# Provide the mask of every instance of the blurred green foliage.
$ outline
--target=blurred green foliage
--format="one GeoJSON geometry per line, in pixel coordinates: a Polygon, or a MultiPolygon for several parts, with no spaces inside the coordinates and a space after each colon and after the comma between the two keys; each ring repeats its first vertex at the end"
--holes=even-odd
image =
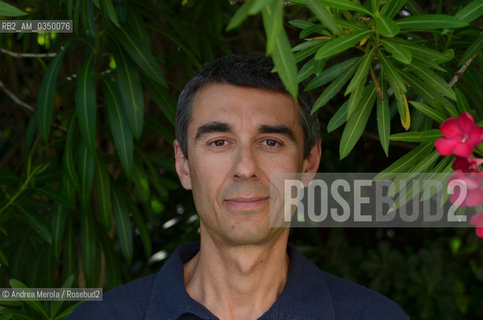
{"type": "MultiPolygon", "coordinates": [[[[233,5],[227,0],[168,0],[158,1],[102,0],[20,0],[11,7],[0,0],[0,17],[18,17],[22,19],[73,19],[73,34],[1,33],[0,42],[0,287],[103,287],[109,289],[158,270],[164,260],[179,244],[198,239],[198,219],[189,193],[180,188],[174,168],[173,153],[175,99],[183,86],[202,64],[229,52],[253,51],[270,54],[290,94],[297,95],[297,82],[305,82],[318,99],[313,111],[323,122],[323,159],[319,171],[346,172],[392,172],[395,167],[404,171],[447,170],[449,162],[433,156],[432,143],[439,135],[433,130],[448,117],[469,110],[477,121],[483,119],[481,1],[446,1],[384,0],[353,1],[299,0],[286,3],[276,0],[251,0],[233,5]],[[421,143],[425,153],[414,154],[415,143],[421,143]],[[413,159],[401,169],[401,156],[413,159]],[[448,84],[457,74],[457,83],[448,84]]],[[[413,319],[475,319],[483,317],[483,245],[471,229],[294,229],[291,238],[320,268],[370,287],[398,301],[413,319]]],[[[0,319],[63,319],[76,304],[65,302],[0,302],[0,319]]]]}

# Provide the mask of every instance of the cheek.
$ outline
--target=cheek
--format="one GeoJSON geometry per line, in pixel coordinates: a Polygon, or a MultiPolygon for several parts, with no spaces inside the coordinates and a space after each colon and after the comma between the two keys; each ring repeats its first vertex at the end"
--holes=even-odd
{"type": "Polygon", "coordinates": [[[191,177],[193,185],[193,196],[199,201],[211,201],[216,198],[218,192],[222,186],[227,180],[226,167],[226,163],[213,159],[208,159],[204,161],[197,161],[191,168],[191,177]]]}
{"type": "Polygon", "coordinates": [[[293,152],[289,152],[281,154],[275,156],[269,155],[260,158],[262,166],[265,172],[268,176],[273,173],[285,173],[298,172],[302,170],[303,166],[303,157],[298,153],[294,150],[293,152]]]}

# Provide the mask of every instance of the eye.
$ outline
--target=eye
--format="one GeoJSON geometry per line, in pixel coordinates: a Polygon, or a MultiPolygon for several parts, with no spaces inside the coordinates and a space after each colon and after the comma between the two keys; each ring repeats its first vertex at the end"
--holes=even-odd
{"type": "Polygon", "coordinates": [[[264,139],[262,142],[262,144],[267,145],[265,146],[272,147],[280,146],[283,144],[279,141],[274,139],[264,139]]]}
{"type": "Polygon", "coordinates": [[[216,139],[218,140],[211,141],[207,144],[209,144],[209,146],[220,147],[226,146],[228,143],[228,141],[221,139],[216,139]]]}

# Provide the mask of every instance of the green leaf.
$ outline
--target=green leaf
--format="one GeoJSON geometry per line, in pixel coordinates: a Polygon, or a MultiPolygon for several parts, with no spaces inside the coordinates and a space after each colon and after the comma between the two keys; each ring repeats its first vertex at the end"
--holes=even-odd
{"type": "Polygon", "coordinates": [[[324,41],[328,40],[332,38],[332,34],[328,32],[325,26],[318,24],[317,25],[313,25],[313,26],[303,30],[299,33],[299,38],[302,39],[306,38],[305,40],[309,41],[313,41],[319,39],[324,41]],[[307,38],[314,33],[314,39],[310,38],[307,38]],[[325,38],[321,38],[319,37],[324,37],[325,35],[325,38]]]}
{"type": "MultiPolygon", "coordinates": [[[[474,55],[478,54],[482,50],[483,46],[483,37],[481,34],[468,48],[464,53],[459,61],[458,66],[459,67],[470,60],[474,55]]],[[[483,2],[481,2],[482,4],[482,8],[483,6],[483,2]]]]}
{"type": "Polygon", "coordinates": [[[315,56],[315,59],[322,59],[327,58],[342,52],[350,48],[357,43],[362,39],[373,32],[372,30],[365,30],[363,31],[357,31],[340,37],[327,42],[319,48],[315,56]]]}
{"type": "Polygon", "coordinates": [[[117,190],[113,190],[112,196],[113,202],[113,210],[116,226],[116,230],[122,252],[129,264],[131,263],[133,254],[132,231],[132,227],[130,222],[128,209],[121,196],[117,190]]]}
{"type": "Polygon", "coordinates": [[[389,18],[384,16],[380,16],[375,18],[376,24],[376,31],[380,34],[386,37],[393,37],[395,36],[399,33],[400,29],[399,25],[396,22],[389,18]]]}
{"type": "Polygon", "coordinates": [[[379,11],[380,1],[378,0],[371,0],[371,6],[372,12],[373,12],[377,14],[379,13],[379,11]]]}
{"type": "MultiPolygon", "coordinates": [[[[315,45],[308,46],[303,49],[302,49],[294,55],[296,63],[297,62],[299,62],[314,54],[315,54],[319,47],[316,43],[323,43],[326,41],[324,40],[313,40],[302,43],[304,44],[306,43],[315,44],[315,45]]],[[[294,49],[298,47],[297,45],[294,49]]],[[[295,50],[292,52],[296,52],[295,50]]]]}
{"type": "Polygon", "coordinates": [[[400,74],[404,80],[427,102],[431,105],[436,106],[442,106],[445,108],[437,111],[446,118],[450,116],[458,117],[458,113],[452,104],[447,100],[443,97],[430,86],[426,83],[420,80],[411,74],[404,72],[400,74]]]}
{"type": "Polygon", "coordinates": [[[237,11],[233,17],[231,19],[226,29],[228,31],[229,31],[237,27],[249,16],[253,6],[257,1],[253,0],[247,0],[237,11]]]}
{"type": "Polygon", "coordinates": [[[72,220],[67,222],[67,228],[65,238],[63,245],[63,273],[64,277],[77,274],[77,268],[78,264],[77,261],[77,257],[78,253],[76,243],[76,237],[73,230],[73,224],[72,220]]]}
{"type": "Polygon", "coordinates": [[[434,109],[427,105],[417,101],[410,101],[411,105],[412,105],[418,110],[430,118],[440,123],[444,122],[446,119],[438,112],[434,109]]]}
{"type": "Polygon", "coordinates": [[[469,23],[483,15],[483,2],[480,0],[474,0],[467,5],[455,14],[455,17],[467,23],[469,23]]]}
{"type": "Polygon", "coordinates": [[[356,31],[359,31],[366,30],[368,29],[359,24],[336,17],[334,17],[336,23],[340,28],[345,29],[356,31]]]}
{"type": "Polygon", "coordinates": [[[387,78],[393,88],[394,92],[395,88],[399,89],[402,93],[406,92],[406,88],[403,81],[400,76],[398,71],[389,60],[382,52],[379,52],[379,57],[383,67],[384,74],[387,78]]]}
{"type": "Polygon", "coordinates": [[[61,65],[66,49],[66,44],[64,47],[50,63],[42,82],[38,97],[38,104],[36,112],[38,115],[38,122],[40,134],[44,142],[47,143],[49,137],[53,114],[55,101],[56,84],[61,65]]]}
{"type": "Polygon", "coordinates": [[[147,47],[145,43],[140,39],[124,29],[125,28],[118,28],[112,37],[117,40],[130,56],[147,76],[163,87],[167,87],[167,84],[162,72],[154,57],[147,47]]]}
{"type": "Polygon", "coordinates": [[[378,97],[377,102],[377,124],[379,137],[381,145],[387,157],[388,155],[389,144],[390,126],[391,124],[390,119],[389,98],[385,89],[381,88],[383,95],[383,100],[378,97]]]}
{"type": "Polygon", "coordinates": [[[91,1],[81,1],[81,12],[80,16],[82,24],[82,26],[84,30],[90,37],[94,38],[97,36],[95,19],[93,2],[91,1]]]}
{"type": "Polygon", "coordinates": [[[425,14],[423,15],[417,15],[404,18],[397,20],[396,22],[401,29],[412,30],[424,30],[460,28],[468,25],[468,23],[462,20],[455,17],[446,15],[438,14],[425,14]]]}
{"type": "Polygon", "coordinates": [[[81,142],[78,147],[78,170],[80,177],[80,200],[83,210],[87,210],[89,206],[94,172],[94,158],[87,149],[81,142]]]}
{"type": "Polygon", "coordinates": [[[8,4],[2,1],[0,1],[0,17],[14,17],[27,15],[28,14],[20,10],[15,7],[8,4]]]}
{"type": "Polygon", "coordinates": [[[442,137],[442,132],[438,129],[429,129],[431,130],[419,131],[413,131],[394,134],[388,138],[392,141],[416,142],[434,142],[437,138],[442,137]]]}
{"type": "Polygon", "coordinates": [[[393,58],[405,64],[410,64],[412,61],[412,55],[410,50],[403,47],[394,42],[390,42],[382,40],[381,41],[381,42],[386,50],[391,53],[393,58]]]}
{"type": "Polygon", "coordinates": [[[347,112],[347,118],[351,118],[350,117],[355,110],[360,106],[361,100],[365,86],[363,85],[365,84],[361,84],[353,90],[348,101],[347,112]]]}
{"type": "Polygon", "coordinates": [[[75,98],[76,108],[76,114],[77,116],[82,139],[91,154],[95,154],[96,127],[96,98],[94,78],[94,66],[93,55],[86,62],[82,68],[79,75],[76,86],[75,98]]]}
{"type": "MultiPolygon", "coordinates": [[[[397,176],[390,188],[389,187],[388,194],[389,196],[393,195],[399,192],[403,186],[401,185],[400,181],[405,180],[409,181],[415,178],[425,171],[435,163],[440,156],[439,152],[436,149],[432,152],[427,152],[424,157],[419,160],[418,162],[413,164],[405,173],[397,175],[397,176]]],[[[406,188],[401,191],[406,192],[405,203],[411,199],[414,195],[412,191],[415,186],[412,182],[409,188],[407,183],[406,188]]],[[[401,200],[398,198],[395,202],[397,208],[401,200]]],[[[418,191],[415,195],[419,194],[421,190],[421,186],[418,191]]]]}
{"type": "Polygon", "coordinates": [[[146,84],[146,88],[158,106],[166,117],[168,121],[172,124],[174,129],[175,121],[176,107],[176,103],[170,95],[167,89],[164,88],[157,85],[153,82],[149,80],[142,82],[146,84]]]}
{"type": "Polygon", "coordinates": [[[150,188],[148,180],[148,177],[144,168],[141,164],[137,163],[135,163],[133,167],[133,171],[132,180],[135,185],[136,192],[139,196],[141,201],[145,204],[147,205],[150,197],[150,188]]]}
{"type": "Polygon", "coordinates": [[[286,34],[283,29],[278,36],[276,41],[274,50],[272,54],[272,58],[280,78],[286,87],[288,91],[294,98],[297,97],[298,91],[297,75],[297,71],[296,62],[293,54],[291,50],[290,44],[286,34]]]}
{"type": "MultiPolygon", "coordinates": [[[[28,156],[32,151],[32,145],[35,135],[35,139],[37,139],[36,131],[38,127],[39,123],[38,125],[39,112],[34,112],[29,121],[27,127],[25,135],[24,150],[24,154],[25,154],[27,158],[28,156]]],[[[48,138],[48,133],[47,136],[48,138]]]]}
{"type": "Polygon", "coordinates": [[[456,101],[456,95],[453,90],[448,84],[445,80],[440,77],[435,73],[428,68],[422,66],[416,63],[411,63],[413,64],[408,65],[409,69],[422,80],[429,85],[439,92],[443,94],[452,100],[456,101]]]}
{"type": "Polygon", "coordinates": [[[152,252],[152,244],[150,235],[146,226],[146,224],[143,218],[138,210],[134,209],[133,211],[132,209],[133,216],[137,229],[138,230],[142,240],[145,251],[145,255],[148,259],[151,256],[152,252]]]}
{"type": "Polygon", "coordinates": [[[75,116],[73,116],[70,122],[67,133],[64,151],[63,162],[63,167],[70,181],[73,185],[75,190],[80,190],[80,185],[79,180],[75,166],[74,153],[76,121],[75,116]]]}
{"type": "Polygon", "coordinates": [[[288,21],[289,24],[295,27],[303,30],[308,28],[316,26],[316,25],[308,21],[304,20],[299,20],[295,19],[297,20],[292,20],[288,21]]]}
{"type": "Polygon", "coordinates": [[[109,175],[106,170],[105,165],[100,157],[96,155],[95,160],[95,168],[94,183],[95,187],[98,206],[98,214],[99,220],[107,232],[111,227],[111,214],[112,210],[111,201],[111,185],[109,175]]]}
{"type": "MultiPolygon", "coordinates": [[[[143,128],[144,106],[144,98],[140,78],[137,69],[125,55],[122,50],[114,50],[114,55],[116,62],[116,66],[118,78],[118,83],[121,97],[123,102],[122,105],[125,111],[126,117],[129,122],[132,133],[135,139],[139,139],[142,133],[143,128]]],[[[117,104],[119,99],[114,99],[117,104]]],[[[112,106],[112,98],[109,102],[112,106]]],[[[109,93],[106,97],[110,97],[109,93]]]]}
{"type": "Polygon", "coordinates": [[[369,15],[373,16],[372,12],[371,12],[362,6],[358,4],[348,0],[319,0],[319,3],[323,4],[323,5],[335,8],[346,10],[350,10],[355,11],[369,15]]]}
{"type": "Polygon", "coordinates": [[[108,113],[109,121],[114,142],[115,147],[119,154],[121,164],[127,176],[129,177],[131,173],[133,158],[134,147],[133,146],[133,136],[120,98],[121,94],[117,86],[109,79],[103,79],[102,84],[104,98],[108,113]]]}
{"type": "Polygon", "coordinates": [[[338,27],[330,13],[328,11],[319,1],[315,0],[306,0],[305,3],[310,10],[322,23],[325,26],[332,32],[332,34],[338,35],[342,34],[338,27]]]}
{"type": "Polygon", "coordinates": [[[65,207],[57,203],[54,206],[51,218],[50,225],[50,229],[52,232],[54,255],[56,261],[60,261],[60,257],[61,249],[63,241],[63,235],[65,227],[65,224],[67,216],[67,211],[65,207]]]}
{"type": "Polygon", "coordinates": [[[62,169],[61,184],[61,188],[63,196],[65,197],[67,202],[73,204],[74,207],[76,207],[75,195],[75,191],[74,187],[65,171],[65,169],[62,169]]]}
{"type": "MultiPolygon", "coordinates": [[[[44,317],[45,319],[49,318],[41,303],[39,301],[33,300],[25,300],[24,303],[26,304],[33,310],[44,317]]],[[[26,289],[28,288],[24,283],[19,280],[14,279],[10,279],[9,282],[10,287],[16,289],[26,289]]]]}
{"type": "Polygon", "coordinates": [[[397,38],[391,39],[385,39],[384,41],[387,43],[392,43],[398,45],[411,51],[412,55],[420,57],[425,60],[433,62],[438,64],[446,62],[452,59],[451,52],[452,51],[448,51],[448,53],[441,53],[435,50],[424,47],[416,44],[410,41],[405,40],[397,38]]]}
{"type": "Polygon", "coordinates": [[[312,114],[317,110],[322,107],[328,102],[339,92],[355,71],[359,63],[355,63],[348,69],[331,83],[316,100],[313,107],[311,112],[312,114]]]}
{"type": "Polygon", "coordinates": [[[423,143],[416,147],[405,155],[400,158],[393,163],[375,176],[374,180],[381,180],[390,179],[397,175],[398,173],[405,172],[425,158],[434,147],[434,143],[423,143]]]}
{"type": "Polygon", "coordinates": [[[468,112],[472,113],[471,110],[470,106],[468,101],[462,92],[457,88],[455,88],[455,92],[457,97],[457,106],[459,113],[468,112]]]}
{"type": "Polygon", "coordinates": [[[102,0],[102,8],[104,12],[105,12],[112,23],[118,27],[120,27],[118,18],[115,10],[111,1],[112,0],[102,0]]]}
{"type": "Polygon", "coordinates": [[[309,77],[314,73],[314,64],[315,60],[312,59],[305,63],[300,70],[297,75],[297,82],[299,83],[303,81],[309,77]]]}
{"type": "Polygon", "coordinates": [[[276,0],[277,1],[272,1],[271,5],[263,8],[262,14],[264,27],[266,34],[267,39],[266,44],[266,52],[268,55],[272,54],[279,36],[283,29],[283,2],[276,0]]]}
{"type": "Polygon", "coordinates": [[[11,184],[18,184],[22,183],[22,182],[21,178],[14,173],[8,170],[0,168],[0,184],[6,184],[4,185],[11,184]]]}
{"type": "Polygon", "coordinates": [[[101,239],[103,250],[104,257],[106,262],[106,272],[107,282],[109,286],[109,289],[112,289],[122,285],[121,279],[120,268],[120,264],[118,255],[115,251],[111,240],[105,232],[100,231],[101,239]]]}
{"type": "Polygon", "coordinates": [[[75,206],[69,199],[67,199],[63,193],[55,190],[45,188],[37,188],[35,187],[31,189],[34,190],[44,195],[48,198],[54,202],[61,204],[69,208],[73,209],[75,206]]]}
{"type": "MultiPolygon", "coordinates": [[[[36,319],[35,319],[30,316],[25,315],[25,312],[20,311],[13,309],[10,308],[5,310],[0,317],[1,320],[8,320],[12,319],[17,320],[38,320],[36,319]]],[[[0,311],[2,311],[1,308],[0,311]]]]}
{"type": "MultiPolygon", "coordinates": [[[[427,181],[438,179],[441,181],[446,181],[450,176],[454,169],[451,168],[453,160],[452,157],[443,157],[443,159],[432,169],[430,174],[426,178],[427,181]],[[442,175],[442,173],[446,173],[446,175],[442,175]],[[443,179],[442,176],[447,176],[443,179]]],[[[437,189],[434,189],[429,192],[424,192],[419,201],[425,201],[441,190],[441,188],[437,189]]]]}
{"type": "Polygon", "coordinates": [[[74,310],[75,309],[81,304],[85,301],[80,301],[72,305],[66,309],[55,318],[55,320],[61,320],[65,319],[70,315],[71,315],[74,310]]]}
{"type": "Polygon", "coordinates": [[[8,260],[3,251],[3,250],[0,249],[0,266],[2,266],[3,265],[8,267],[9,265],[8,260]]]}
{"type": "Polygon", "coordinates": [[[391,19],[398,13],[405,4],[407,0],[393,0],[389,1],[386,1],[386,2],[381,10],[381,15],[387,17],[391,19]]]}
{"type": "Polygon", "coordinates": [[[308,40],[299,44],[292,48],[292,52],[305,51],[307,51],[308,50],[313,52],[311,54],[315,53],[318,48],[313,48],[318,46],[322,45],[321,44],[326,42],[326,40],[314,39],[312,40],[308,40]]]}
{"type": "Polygon", "coordinates": [[[377,96],[377,92],[375,86],[371,84],[367,86],[364,90],[363,95],[361,100],[361,104],[360,108],[356,109],[348,119],[341,138],[340,142],[339,151],[340,159],[345,158],[351,151],[362,134],[366,125],[374,105],[375,100],[377,96]]]}
{"type": "Polygon", "coordinates": [[[337,111],[332,117],[329,122],[327,126],[327,132],[330,133],[335,130],[337,129],[347,121],[347,113],[348,99],[337,111]]]}
{"type": "Polygon", "coordinates": [[[374,48],[369,51],[366,50],[366,52],[362,59],[354,76],[351,81],[347,87],[347,88],[344,95],[346,95],[351,92],[356,88],[361,86],[364,87],[368,72],[373,60],[375,50],[374,48]]]}
{"type": "Polygon", "coordinates": [[[41,237],[47,242],[52,245],[52,236],[48,228],[41,221],[37,216],[28,212],[23,208],[17,204],[13,204],[20,212],[24,218],[24,221],[41,237]]]}
{"type": "Polygon", "coordinates": [[[96,233],[94,227],[93,214],[92,210],[87,209],[81,212],[81,245],[82,265],[83,271],[86,281],[86,287],[96,287],[99,279],[98,270],[99,253],[97,247],[96,233]]]}
{"type": "Polygon", "coordinates": [[[325,70],[321,73],[312,79],[307,85],[305,89],[307,91],[311,90],[324,85],[330,82],[339,76],[351,67],[361,58],[357,57],[356,58],[352,58],[339,63],[325,70]]]}
{"type": "MultiPolygon", "coordinates": [[[[58,301],[52,301],[51,304],[51,315],[56,315],[59,311],[64,301],[60,300],[56,300],[58,301]]],[[[67,289],[72,288],[72,287],[74,283],[74,279],[75,279],[74,275],[70,275],[64,282],[62,286],[62,288],[67,289]]]]}

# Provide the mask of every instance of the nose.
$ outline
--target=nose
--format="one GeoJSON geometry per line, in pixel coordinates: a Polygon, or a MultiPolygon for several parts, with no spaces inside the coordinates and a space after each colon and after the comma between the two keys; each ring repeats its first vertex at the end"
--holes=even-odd
{"type": "Polygon", "coordinates": [[[244,180],[257,178],[259,174],[259,169],[257,161],[256,153],[254,151],[252,146],[248,145],[238,147],[240,148],[237,151],[236,156],[234,160],[234,167],[233,178],[236,180],[244,180]]]}

